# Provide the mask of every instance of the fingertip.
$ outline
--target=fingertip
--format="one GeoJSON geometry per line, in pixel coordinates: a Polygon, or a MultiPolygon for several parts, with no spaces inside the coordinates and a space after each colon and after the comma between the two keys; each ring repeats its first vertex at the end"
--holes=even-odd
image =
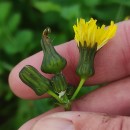
{"type": "Polygon", "coordinates": [[[36,123],[33,127],[32,130],[44,130],[42,129],[47,130],[75,130],[75,128],[73,122],[70,120],[62,118],[44,118],[46,119],[43,118],[41,119],[37,122],[36,123]]]}
{"type": "Polygon", "coordinates": [[[58,107],[56,108],[55,108],[49,111],[44,113],[44,114],[38,116],[28,121],[19,128],[19,130],[28,130],[32,129],[32,128],[35,124],[37,122],[44,117],[50,114],[58,112],[64,111],[62,107],[58,107]]]}

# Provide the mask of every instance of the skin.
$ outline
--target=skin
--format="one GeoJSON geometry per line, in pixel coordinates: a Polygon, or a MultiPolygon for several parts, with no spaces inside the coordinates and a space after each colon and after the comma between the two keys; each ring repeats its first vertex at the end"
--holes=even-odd
{"type": "MultiPolygon", "coordinates": [[[[108,84],[84,96],[73,103],[71,112],[64,112],[62,108],[56,108],[45,113],[27,122],[20,127],[19,130],[79,130],[129,130],[130,128],[130,75],[130,36],[129,38],[130,30],[130,21],[126,21],[116,24],[118,25],[118,29],[115,37],[112,39],[103,47],[97,52],[94,62],[95,72],[94,76],[87,80],[86,85],[93,85],[103,83],[108,83],[108,84]]],[[[42,52],[40,52],[20,62],[11,72],[9,76],[9,83],[12,91],[19,97],[25,99],[35,99],[47,97],[46,94],[42,96],[38,96],[28,87],[20,80],[18,75],[21,69],[26,65],[31,65],[38,69],[41,72],[39,68],[40,68],[43,56],[42,52]]],[[[62,73],[67,77],[67,81],[73,84],[77,85],[79,81],[79,77],[75,75],[75,70],[78,60],[79,55],[78,50],[74,40],[56,47],[56,49],[61,55],[67,59],[67,66],[62,73]]],[[[49,78],[51,77],[51,75],[43,74],[45,76],[49,78]]]]}

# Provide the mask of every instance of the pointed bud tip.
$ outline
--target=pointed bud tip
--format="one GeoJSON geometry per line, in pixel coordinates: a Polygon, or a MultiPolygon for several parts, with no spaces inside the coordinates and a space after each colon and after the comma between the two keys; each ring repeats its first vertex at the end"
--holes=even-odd
{"type": "Polygon", "coordinates": [[[49,33],[51,33],[51,29],[52,28],[48,27],[45,29],[44,30],[42,34],[42,36],[48,36],[49,33]]]}

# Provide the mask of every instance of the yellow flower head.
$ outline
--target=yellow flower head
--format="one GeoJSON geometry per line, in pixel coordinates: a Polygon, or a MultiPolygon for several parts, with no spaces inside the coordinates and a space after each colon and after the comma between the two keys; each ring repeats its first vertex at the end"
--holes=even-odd
{"type": "Polygon", "coordinates": [[[110,26],[106,28],[105,29],[105,25],[103,25],[100,27],[96,25],[97,20],[95,20],[92,18],[91,17],[90,21],[87,22],[83,19],[78,20],[77,18],[77,25],[74,25],[73,27],[75,34],[75,39],[78,45],[78,47],[80,43],[82,47],[83,46],[86,44],[87,47],[93,47],[96,43],[97,45],[97,50],[99,49],[108,42],[108,40],[112,38],[115,34],[117,29],[117,26],[113,23],[115,22],[111,21],[110,26]]]}

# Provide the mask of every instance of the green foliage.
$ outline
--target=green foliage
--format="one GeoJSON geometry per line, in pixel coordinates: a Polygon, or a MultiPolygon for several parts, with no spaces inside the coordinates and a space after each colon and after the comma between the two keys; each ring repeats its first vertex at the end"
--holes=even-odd
{"type": "Polygon", "coordinates": [[[88,6],[93,7],[99,5],[101,0],[90,0],[88,1],[84,0],[85,5],[88,6]]]}
{"type": "Polygon", "coordinates": [[[98,23],[99,25],[103,23],[107,25],[110,23],[110,20],[114,20],[116,22],[122,21],[126,16],[130,16],[130,0],[79,0],[48,0],[43,0],[45,1],[39,0],[8,0],[8,2],[1,0],[0,3],[0,97],[1,101],[0,110],[0,116],[2,117],[2,121],[0,123],[0,129],[7,129],[5,130],[11,129],[16,130],[21,125],[28,120],[46,111],[52,107],[48,101],[49,100],[32,101],[28,101],[22,100],[13,95],[9,88],[8,81],[8,77],[9,73],[14,66],[23,59],[41,50],[40,43],[41,35],[43,30],[49,25],[52,29],[52,33],[53,45],[57,45],[67,41],[73,39],[73,32],[72,27],[75,22],[77,18],[84,17],[82,18],[88,19],[91,17],[98,19],[98,23]]]}
{"type": "Polygon", "coordinates": [[[4,46],[5,52],[11,55],[19,53],[22,53],[25,49],[26,51],[26,49],[29,45],[33,38],[33,32],[32,32],[29,30],[21,30],[20,32],[19,30],[15,36],[15,40],[13,37],[12,40],[10,42],[8,41],[5,42],[4,46]]]}
{"type": "Polygon", "coordinates": [[[15,32],[18,27],[19,24],[21,20],[21,14],[19,13],[16,13],[12,14],[12,15],[7,23],[8,27],[8,30],[11,32],[15,32]]]}
{"type": "Polygon", "coordinates": [[[74,5],[63,7],[61,11],[61,15],[64,19],[69,20],[71,20],[72,19],[80,16],[80,6],[78,4],[74,4],[74,5]]]}
{"type": "Polygon", "coordinates": [[[3,24],[6,20],[9,14],[12,7],[12,4],[9,2],[1,2],[0,5],[0,23],[3,24]]]}
{"type": "Polygon", "coordinates": [[[60,6],[57,4],[50,2],[36,1],[38,2],[34,2],[34,7],[40,11],[44,13],[51,11],[61,12],[59,11],[62,9],[61,6],[60,6]]]}

